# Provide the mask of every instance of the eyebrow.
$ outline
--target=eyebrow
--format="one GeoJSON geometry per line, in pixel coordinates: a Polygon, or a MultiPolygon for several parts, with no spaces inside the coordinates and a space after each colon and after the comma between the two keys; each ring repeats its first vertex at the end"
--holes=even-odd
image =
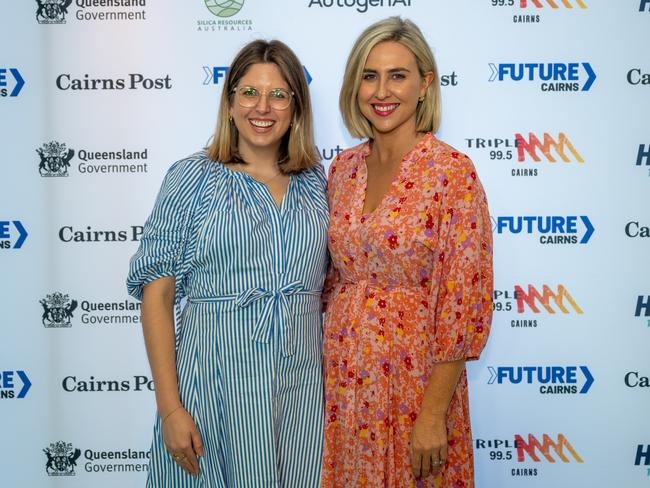
{"type": "MultiPolygon", "coordinates": [[[[402,67],[395,67],[397,68],[392,68],[387,71],[390,73],[399,72],[403,71],[408,72],[410,72],[410,70],[406,68],[402,67]]],[[[373,69],[364,69],[363,72],[366,73],[377,73],[377,70],[373,69]]]]}

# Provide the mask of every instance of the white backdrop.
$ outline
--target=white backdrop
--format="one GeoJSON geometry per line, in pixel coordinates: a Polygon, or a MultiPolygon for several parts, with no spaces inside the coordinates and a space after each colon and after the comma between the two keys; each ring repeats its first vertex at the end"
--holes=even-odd
{"type": "Polygon", "coordinates": [[[317,142],[327,165],[337,150],[357,143],[345,131],[338,112],[338,92],[347,54],[356,36],[373,21],[396,13],[417,22],[433,47],[443,79],[443,123],[438,137],[471,155],[486,189],[495,228],[495,315],[491,338],[481,360],[468,366],[478,488],[558,487],[645,487],[650,483],[650,428],[647,417],[650,395],[650,288],[648,254],[650,239],[650,124],[650,1],[558,0],[484,0],[447,2],[428,0],[283,0],[207,1],[85,0],[42,0],[4,1],[0,7],[0,128],[2,180],[0,194],[0,268],[3,280],[0,340],[0,486],[9,488],[60,487],[143,487],[155,405],[138,318],[138,304],[126,296],[124,281],[130,257],[168,165],[204,146],[213,131],[223,71],[241,46],[257,37],[282,39],[295,50],[311,76],[317,142]],[[233,7],[224,12],[216,3],[233,7]]]}

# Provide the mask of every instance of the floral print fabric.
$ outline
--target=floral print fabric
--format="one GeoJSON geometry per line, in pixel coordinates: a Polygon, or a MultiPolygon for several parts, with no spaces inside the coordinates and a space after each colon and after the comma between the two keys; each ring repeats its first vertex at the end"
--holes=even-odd
{"type": "Polygon", "coordinates": [[[328,194],[331,220],[329,245],[332,259],[325,295],[327,313],[324,326],[326,397],[323,487],[473,487],[473,458],[468,403],[467,376],[463,371],[450,403],[447,416],[448,459],[439,475],[417,481],[411,473],[409,440],[431,369],[436,362],[477,359],[486,343],[492,316],[492,237],[485,193],[469,158],[427,133],[403,159],[396,175],[378,207],[370,214],[363,214],[367,175],[365,159],[371,149],[368,142],[342,152],[331,165],[328,194]]]}

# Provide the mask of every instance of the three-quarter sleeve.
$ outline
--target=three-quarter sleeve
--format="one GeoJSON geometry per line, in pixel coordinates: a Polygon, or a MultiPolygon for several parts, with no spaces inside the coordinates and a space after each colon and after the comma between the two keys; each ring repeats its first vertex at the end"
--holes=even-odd
{"type": "Polygon", "coordinates": [[[440,217],[436,250],[438,268],[430,293],[430,310],[434,315],[434,357],[436,361],[473,360],[478,358],[487,341],[492,317],[493,273],[491,228],[486,197],[473,165],[467,156],[460,155],[460,164],[448,172],[446,190],[439,206],[440,217]]]}
{"type": "MultiPolygon", "coordinates": [[[[192,171],[187,160],[181,160],[171,166],[164,179],[155,202],[152,212],[145,223],[142,237],[137,251],[130,260],[130,267],[126,282],[128,293],[137,299],[142,300],[144,286],[157,279],[169,276],[177,276],[181,261],[190,205],[195,192],[198,172],[192,171]]],[[[177,277],[176,290],[178,301],[183,293],[180,281],[177,277]]]]}

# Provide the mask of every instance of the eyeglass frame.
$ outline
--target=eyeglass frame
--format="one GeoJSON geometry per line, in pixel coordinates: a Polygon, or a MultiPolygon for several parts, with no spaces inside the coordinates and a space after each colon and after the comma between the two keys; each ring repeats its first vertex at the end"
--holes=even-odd
{"type": "MultiPolygon", "coordinates": [[[[275,90],[283,90],[289,94],[289,101],[286,107],[282,108],[274,108],[274,110],[286,110],[290,106],[292,101],[295,94],[293,91],[287,90],[283,88],[276,87],[269,90],[261,90],[254,86],[250,85],[245,85],[241,86],[236,86],[232,88],[231,93],[237,95],[239,88],[252,88],[258,92],[259,96],[258,100],[254,105],[248,106],[242,105],[241,100],[238,100],[238,104],[243,108],[252,108],[258,105],[260,100],[262,96],[268,96],[269,92],[275,90]]],[[[269,105],[270,107],[270,100],[269,105]]]]}

